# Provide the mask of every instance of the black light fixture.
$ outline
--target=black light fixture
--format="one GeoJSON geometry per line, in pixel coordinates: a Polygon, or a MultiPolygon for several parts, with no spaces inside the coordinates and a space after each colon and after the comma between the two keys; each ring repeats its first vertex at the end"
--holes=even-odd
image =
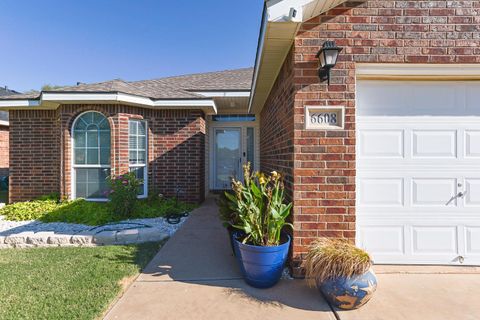
{"type": "Polygon", "coordinates": [[[319,51],[316,56],[319,60],[320,64],[319,75],[321,82],[328,81],[328,85],[330,85],[330,70],[336,65],[339,54],[343,49],[343,48],[337,46],[335,41],[325,41],[322,47],[319,51]]]}

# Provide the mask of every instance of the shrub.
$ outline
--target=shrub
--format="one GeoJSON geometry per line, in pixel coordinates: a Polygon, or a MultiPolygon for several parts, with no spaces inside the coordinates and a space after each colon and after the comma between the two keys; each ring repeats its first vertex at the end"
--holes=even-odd
{"type": "Polygon", "coordinates": [[[307,255],[305,265],[306,273],[306,277],[310,285],[315,285],[316,281],[321,282],[339,277],[343,277],[347,278],[361,275],[368,271],[372,264],[371,259],[368,253],[352,244],[345,239],[321,238],[312,244],[307,255]]]}
{"type": "Polygon", "coordinates": [[[111,189],[108,196],[111,201],[110,205],[114,213],[120,216],[125,218],[129,218],[132,214],[134,210],[140,185],[142,181],[136,178],[135,174],[131,172],[116,177],[112,176],[108,178],[108,182],[111,189]]]}
{"type": "Polygon", "coordinates": [[[243,243],[248,243],[259,246],[275,246],[280,244],[281,235],[282,229],[286,226],[294,227],[285,220],[290,214],[292,203],[284,204],[284,187],[282,175],[274,171],[268,176],[262,173],[258,172],[251,174],[250,167],[250,163],[244,165],[244,183],[238,180],[232,179],[232,188],[235,194],[224,193],[231,203],[231,207],[238,215],[238,222],[233,226],[245,232],[246,236],[243,240],[243,243]]]}
{"type": "MultiPolygon", "coordinates": [[[[20,202],[7,205],[0,209],[0,215],[4,215],[7,220],[15,221],[38,220],[45,222],[61,222],[83,224],[95,226],[123,220],[123,217],[113,212],[110,203],[102,202],[93,202],[82,199],[78,199],[70,201],[58,202],[54,200],[37,200],[26,202],[20,202]]],[[[131,218],[151,218],[162,217],[169,213],[181,213],[186,211],[190,211],[196,206],[180,202],[176,203],[175,199],[167,199],[151,203],[146,200],[140,200],[136,202],[131,218]]]]}
{"type": "Polygon", "coordinates": [[[7,205],[0,209],[0,215],[4,215],[7,220],[18,221],[33,220],[38,219],[51,212],[57,209],[61,205],[55,200],[33,200],[35,201],[21,202],[7,205]]]}

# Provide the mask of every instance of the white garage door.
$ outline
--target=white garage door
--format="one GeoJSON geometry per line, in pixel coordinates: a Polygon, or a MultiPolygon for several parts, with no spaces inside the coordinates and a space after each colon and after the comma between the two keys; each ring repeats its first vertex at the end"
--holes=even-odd
{"type": "Polygon", "coordinates": [[[357,243],[371,253],[376,263],[449,264],[480,265],[480,82],[426,82],[364,81],[357,83],[357,243]]]}

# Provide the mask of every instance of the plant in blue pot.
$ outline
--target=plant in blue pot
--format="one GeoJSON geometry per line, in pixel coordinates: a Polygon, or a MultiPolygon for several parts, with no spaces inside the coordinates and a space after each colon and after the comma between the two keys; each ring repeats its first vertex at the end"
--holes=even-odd
{"type": "Polygon", "coordinates": [[[286,221],[292,207],[292,203],[285,204],[284,186],[282,175],[275,171],[268,175],[258,172],[252,174],[249,163],[244,166],[244,182],[233,179],[232,184],[233,194],[227,193],[225,194],[230,202],[230,206],[236,213],[236,221],[233,227],[241,231],[233,233],[234,252],[245,280],[249,285],[259,288],[266,288],[274,286],[280,279],[288,255],[290,244],[290,237],[283,228],[293,226],[286,221]]]}
{"type": "Polygon", "coordinates": [[[235,205],[228,198],[226,195],[227,194],[233,195],[233,191],[229,190],[224,193],[225,194],[220,194],[216,201],[217,205],[219,209],[219,217],[223,225],[226,229],[229,235],[230,243],[233,255],[235,255],[233,235],[238,232],[241,232],[241,230],[234,227],[239,221],[238,216],[235,205]]]}
{"type": "Polygon", "coordinates": [[[320,238],[311,245],[305,261],[306,278],[311,286],[317,286],[323,296],[333,305],[338,308],[346,310],[355,309],[359,308],[364,305],[370,300],[377,288],[377,280],[372,268],[372,259],[368,253],[352,244],[344,239],[340,239],[320,238]]]}

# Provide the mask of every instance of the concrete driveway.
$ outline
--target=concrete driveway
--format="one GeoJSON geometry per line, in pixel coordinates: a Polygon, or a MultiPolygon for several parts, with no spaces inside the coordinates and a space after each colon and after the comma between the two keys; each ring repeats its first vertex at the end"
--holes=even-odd
{"type": "Polygon", "coordinates": [[[346,320],[440,320],[446,319],[467,320],[480,319],[480,272],[478,268],[416,266],[412,267],[400,266],[376,266],[376,271],[379,284],[377,291],[371,301],[361,309],[350,311],[338,311],[339,319],[346,320]]]}
{"type": "Polygon", "coordinates": [[[106,315],[105,319],[213,319],[232,320],[259,319],[266,320],[299,319],[304,320],[343,319],[366,320],[383,319],[387,320],[404,319],[412,320],[445,319],[480,319],[480,272],[474,268],[429,268],[423,267],[413,268],[377,267],[379,287],[373,300],[360,310],[346,312],[332,309],[321,297],[315,289],[308,288],[303,280],[281,280],[275,288],[261,290],[250,287],[244,283],[229,246],[228,236],[217,217],[217,209],[213,199],[209,199],[194,212],[184,225],[166,244],[138,278],[106,315]]]}

